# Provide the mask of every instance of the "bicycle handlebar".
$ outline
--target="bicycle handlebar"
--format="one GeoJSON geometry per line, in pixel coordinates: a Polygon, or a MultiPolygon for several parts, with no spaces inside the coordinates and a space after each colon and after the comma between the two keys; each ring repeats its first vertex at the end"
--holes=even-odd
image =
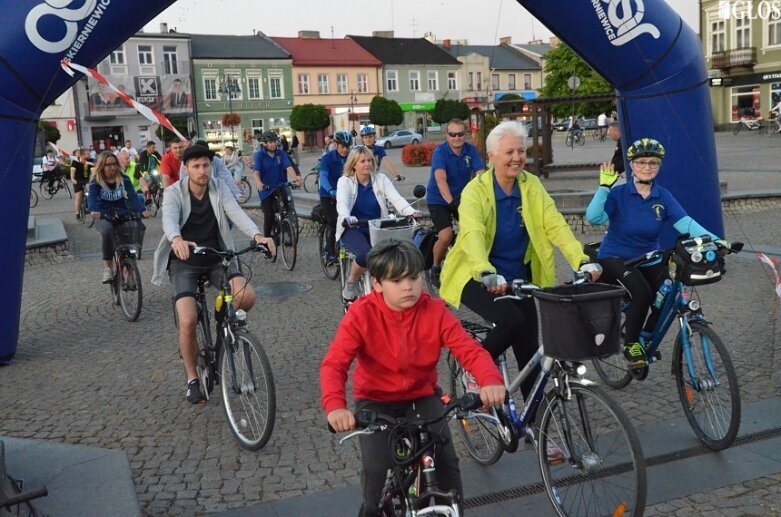
{"type": "MultiPolygon", "coordinates": [[[[406,216],[399,218],[395,218],[381,219],[380,228],[390,228],[403,226],[411,224],[416,220],[413,216],[406,216]]],[[[346,220],[342,222],[342,226],[345,228],[368,227],[370,220],[359,220],[353,223],[348,223],[346,220]]]]}
{"type": "MultiPolygon", "coordinates": [[[[722,256],[728,254],[737,253],[743,250],[744,243],[735,241],[727,246],[723,243],[727,241],[717,240],[713,241],[710,237],[705,236],[686,239],[680,242],[684,246],[693,246],[698,244],[699,239],[700,243],[712,242],[718,247],[718,251],[722,256]]],[[[662,258],[667,257],[674,252],[674,248],[668,249],[660,249],[651,251],[644,254],[624,261],[624,267],[631,267],[662,258]]],[[[596,260],[598,250],[602,242],[584,244],[584,252],[591,258],[596,260]]]]}
{"type": "Polygon", "coordinates": [[[248,247],[238,251],[227,250],[223,251],[213,248],[205,246],[196,246],[193,250],[193,254],[205,254],[210,253],[229,260],[244,254],[250,251],[255,251],[263,253],[266,258],[270,258],[271,254],[270,250],[265,245],[257,244],[253,241],[248,247]]]}

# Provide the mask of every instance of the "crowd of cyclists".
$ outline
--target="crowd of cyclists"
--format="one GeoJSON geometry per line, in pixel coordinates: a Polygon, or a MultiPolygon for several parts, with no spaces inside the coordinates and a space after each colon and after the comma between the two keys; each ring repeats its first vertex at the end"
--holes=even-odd
{"type": "MultiPolygon", "coordinates": [[[[627,151],[628,174],[624,183],[612,162],[601,164],[599,186],[585,216],[591,224],[609,224],[597,261],[591,262],[539,178],[525,171],[527,129],[519,122],[501,122],[486,138],[487,165],[473,145],[465,141],[467,125],[460,119],[446,123],[446,140],[433,152],[426,199],[437,239],[434,246],[432,272],[442,300],[422,291],[423,257],[410,242],[389,240],[372,248],[367,228],[353,227],[358,221],[387,218],[391,211],[400,216],[423,217],[398,191],[382,167],[395,178],[400,175],[382,147],[374,145],[376,133],[371,125],[360,129],[361,145],[349,131],[337,131],[320,161],[319,196],[324,217],[332,229],[326,251],[330,261],[336,261],[336,241],[340,241],[357,257],[341,296],[357,300],[354,282],[368,268],[374,292],[355,301],[343,319],[321,366],[322,407],[336,432],[355,429],[355,421],[344,394],[351,364],[357,360],[354,376],[355,407],[380,409],[401,415],[414,411],[431,415],[441,410],[435,365],[443,347],[451,349],[468,371],[463,381],[488,406],[504,402],[502,379],[493,361],[511,346],[521,369],[538,348],[537,314],[532,300],[503,299],[513,281],[524,280],[546,288],[555,284],[554,248],[558,249],[572,270],[588,273],[593,281],[601,280],[623,286],[631,296],[624,335],[624,357],[632,367],[642,366],[647,358],[638,338],[641,329],[655,324],[650,301],[665,278],[667,265],[661,262],[641,268],[624,268],[624,260],[658,249],[661,230],[670,224],[681,234],[717,236],[694,221],[669,191],[655,183],[665,157],[664,145],[650,137],[636,140],[627,151]],[[494,325],[480,347],[467,335],[444,303],[458,309],[461,303],[494,325]],[[453,241],[455,220],[459,226],[458,240],[453,241]]],[[[132,215],[147,217],[142,194],[150,183],[150,171],[159,169],[165,191],[162,206],[163,235],[155,253],[153,283],[160,286],[169,275],[179,327],[179,346],[187,379],[186,400],[194,404],[206,401],[196,373],[196,286],[199,276],[221,273],[213,258],[191,254],[193,245],[233,249],[232,225],[274,253],[277,244],[270,237],[274,206],[271,196],[278,192],[294,212],[289,182],[301,186],[297,165],[274,132],[260,134],[261,146],[252,159],[252,178],[260,199],[264,222],[262,231],[239,205],[245,201],[240,184],[249,161],[229,145],[220,158],[203,141],[173,142],[162,157],[151,141],[140,155],[128,144],[116,153],[100,152],[93,166],[86,149],[76,151],[71,177],[80,194],[87,189],[89,211],[101,236],[104,267],[102,282],[111,282],[112,232],[115,225],[128,224],[132,215]]],[[[364,515],[373,515],[388,462],[380,461],[382,433],[362,438],[364,515]]],[[[248,310],[255,304],[255,294],[236,262],[228,272],[236,307],[248,310]]],[[[450,448],[443,455],[443,488],[460,488],[458,462],[450,448]]],[[[524,397],[532,386],[521,384],[524,397]]]]}

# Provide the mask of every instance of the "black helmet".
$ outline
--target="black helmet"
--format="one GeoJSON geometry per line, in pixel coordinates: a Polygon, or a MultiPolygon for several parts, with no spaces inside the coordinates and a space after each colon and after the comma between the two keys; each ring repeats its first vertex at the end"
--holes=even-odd
{"type": "Polygon", "coordinates": [[[277,142],[278,138],[277,134],[271,131],[268,131],[263,133],[262,137],[262,141],[263,143],[272,142],[277,142]]]}
{"type": "Polygon", "coordinates": [[[637,158],[644,157],[655,157],[661,160],[664,159],[666,153],[663,145],[655,139],[643,138],[635,141],[627,150],[627,158],[631,161],[637,158]]]}
{"type": "Polygon", "coordinates": [[[339,131],[334,134],[334,141],[338,144],[348,147],[351,147],[353,142],[353,137],[349,132],[345,131],[339,131]]]}

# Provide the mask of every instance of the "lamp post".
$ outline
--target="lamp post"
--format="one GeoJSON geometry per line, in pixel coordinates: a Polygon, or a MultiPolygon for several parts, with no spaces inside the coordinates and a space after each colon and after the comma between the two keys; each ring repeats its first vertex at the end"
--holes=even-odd
{"type": "Polygon", "coordinates": [[[348,115],[348,119],[351,123],[352,130],[355,131],[355,121],[358,118],[355,112],[354,108],[355,104],[358,100],[357,96],[355,94],[356,90],[351,90],[350,99],[349,97],[350,107],[350,111],[348,115]]]}
{"type": "MultiPolygon", "coordinates": [[[[229,113],[233,115],[232,104],[232,97],[241,93],[241,89],[238,80],[234,77],[223,75],[218,92],[222,95],[228,95],[229,109],[229,113]]],[[[236,145],[234,133],[234,124],[230,123],[231,133],[231,144],[235,146],[236,145]]]]}

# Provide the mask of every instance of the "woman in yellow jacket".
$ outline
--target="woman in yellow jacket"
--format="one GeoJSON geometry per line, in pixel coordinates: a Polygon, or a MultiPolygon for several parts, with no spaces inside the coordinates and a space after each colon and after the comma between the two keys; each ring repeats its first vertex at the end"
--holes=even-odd
{"type": "MultiPolygon", "coordinates": [[[[470,181],[463,191],[459,208],[460,231],[455,246],[448,254],[442,268],[440,296],[457,309],[462,303],[479,315],[495,324],[482,344],[495,359],[512,345],[520,368],[526,364],[538,347],[536,310],[532,299],[493,301],[496,297],[506,294],[508,286],[514,279],[523,279],[544,287],[553,286],[555,281],[554,245],[559,249],[574,271],[588,262],[588,258],[563,217],[537,177],[523,170],[527,160],[525,144],[526,130],[519,122],[503,122],[494,128],[487,137],[486,144],[490,167],[487,171],[470,181]]],[[[521,386],[524,397],[529,393],[535,377],[531,375],[521,386]]],[[[588,264],[582,268],[590,272],[594,280],[600,270],[598,265],[588,264]]]]}

